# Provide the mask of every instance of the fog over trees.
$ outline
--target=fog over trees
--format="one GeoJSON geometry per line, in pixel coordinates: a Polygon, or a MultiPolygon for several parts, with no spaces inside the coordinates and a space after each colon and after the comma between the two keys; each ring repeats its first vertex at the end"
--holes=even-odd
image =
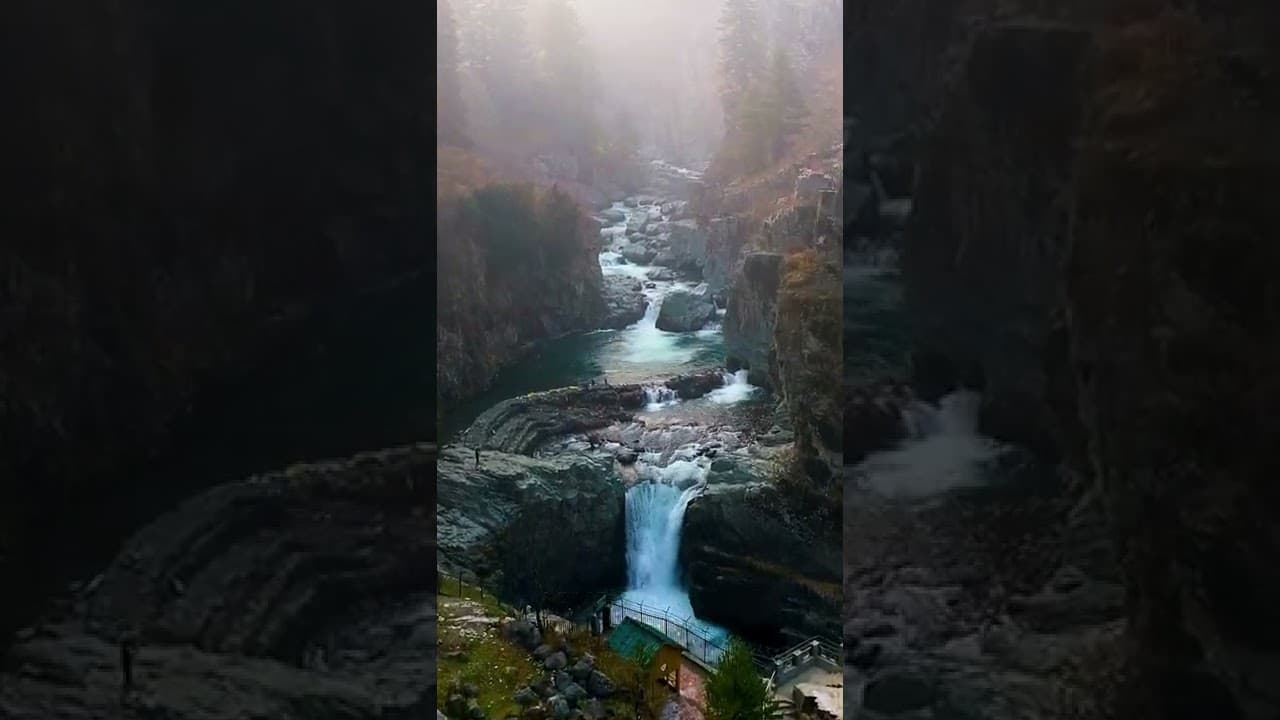
{"type": "Polygon", "coordinates": [[[730,141],[742,171],[766,163],[782,151],[783,138],[804,116],[805,81],[811,65],[839,43],[843,4],[838,0],[555,0],[447,0],[440,7],[440,37],[438,89],[441,106],[461,103],[462,108],[440,108],[440,141],[445,144],[471,144],[488,157],[517,159],[545,153],[567,154],[596,167],[632,155],[692,164],[708,161],[730,141]]]}

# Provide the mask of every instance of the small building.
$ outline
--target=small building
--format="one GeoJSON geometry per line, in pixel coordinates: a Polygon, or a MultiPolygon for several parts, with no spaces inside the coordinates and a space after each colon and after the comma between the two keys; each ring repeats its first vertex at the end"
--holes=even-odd
{"type": "Polygon", "coordinates": [[[680,689],[680,671],[683,659],[684,648],[674,640],[656,629],[627,617],[612,630],[609,639],[609,646],[622,656],[635,660],[648,653],[652,653],[648,676],[649,685],[661,684],[675,692],[680,689]]]}

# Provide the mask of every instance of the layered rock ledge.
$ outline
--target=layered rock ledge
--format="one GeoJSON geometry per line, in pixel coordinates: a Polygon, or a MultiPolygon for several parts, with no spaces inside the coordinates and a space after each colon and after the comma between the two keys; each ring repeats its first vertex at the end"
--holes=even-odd
{"type": "Polygon", "coordinates": [[[434,521],[430,506],[435,487],[436,446],[424,444],[358,455],[346,460],[308,464],[217,487],[182,504],[136,534],[109,567],[37,627],[21,632],[0,676],[0,716],[17,719],[131,717],[227,719],[251,717],[372,718],[426,717],[435,701],[434,521]],[[130,628],[141,638],[135,669],[138,691],[121,707],[118,639],[130,628]]]}

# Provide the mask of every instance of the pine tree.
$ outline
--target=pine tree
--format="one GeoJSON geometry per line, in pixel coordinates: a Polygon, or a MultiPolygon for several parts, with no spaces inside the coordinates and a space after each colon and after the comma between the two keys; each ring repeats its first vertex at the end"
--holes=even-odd
{"type": "Polygon", "coordinates": [[[584,33],[576,11],[567,0],[548,0],[543,9],[537,53],[540,80],[545,91],[544,98],[550,103],[545,112],[558,129],[557,145],[583,156],[595,151],[597,146],[597,127],[592,100],[592,79],[589,69],[592,65],[584,39],[584,33]]]}
{"type": "Polygon", "coordinates": [[[436,80],[437,106],[437,143],[464,146],[468,144],[465,127],[465,111],[458,74],[458,49],[456,24],[448,0],[437,0],[437,76],[436,80]]]}
{"type": "Polygon", "coordinates": [[[768,99],[771,116],[770,131],[770,163],[777,161],[785,154],[789,139],[803,129],[808,114],[802,90],[792,68],[789,54],[780,47],[775,49],[772,55],[768,80],[768,99]]]}
{"type": "Polygon", "coordinates": [[[708,720],[770,720],[778,715],[779,705],[771,696],[753,661],[750,648],[738,639],[732,638],[714,673],[708,680],[705,687],[707,706],[705,715],[708,720]]]}
{"type": "Polygon", "coordinates": [[[730,134],[741,126],[744,103],[753,86],[764,74],[764,47],[757,8],[755,0],[725,0],[719,24],[720,36],[720,90],[726,128],[730,134]]]}
{"type": "Polygon", "coordinates": [[[460,50],[463,64],[485,84],[498,114],[503,121],[513,123],[528,114],[533,94],[529,85],[533,74],[533,58],[526,29],[528,17],[526,0],[472,0],[463,4],[465,11],[460,18],[460,50]]]}

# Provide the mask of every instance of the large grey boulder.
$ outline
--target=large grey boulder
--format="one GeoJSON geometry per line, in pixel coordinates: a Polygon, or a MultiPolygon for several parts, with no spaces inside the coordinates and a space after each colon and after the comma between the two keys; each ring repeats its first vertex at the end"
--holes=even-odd
{"type": "Polygon", "coordinates": [[[686,332],[699,330],[717,316],[715,305],[704,285],[694,290],[674,290],[663,298],[656,322],[657,329],[674,332],[686,332]]]}

